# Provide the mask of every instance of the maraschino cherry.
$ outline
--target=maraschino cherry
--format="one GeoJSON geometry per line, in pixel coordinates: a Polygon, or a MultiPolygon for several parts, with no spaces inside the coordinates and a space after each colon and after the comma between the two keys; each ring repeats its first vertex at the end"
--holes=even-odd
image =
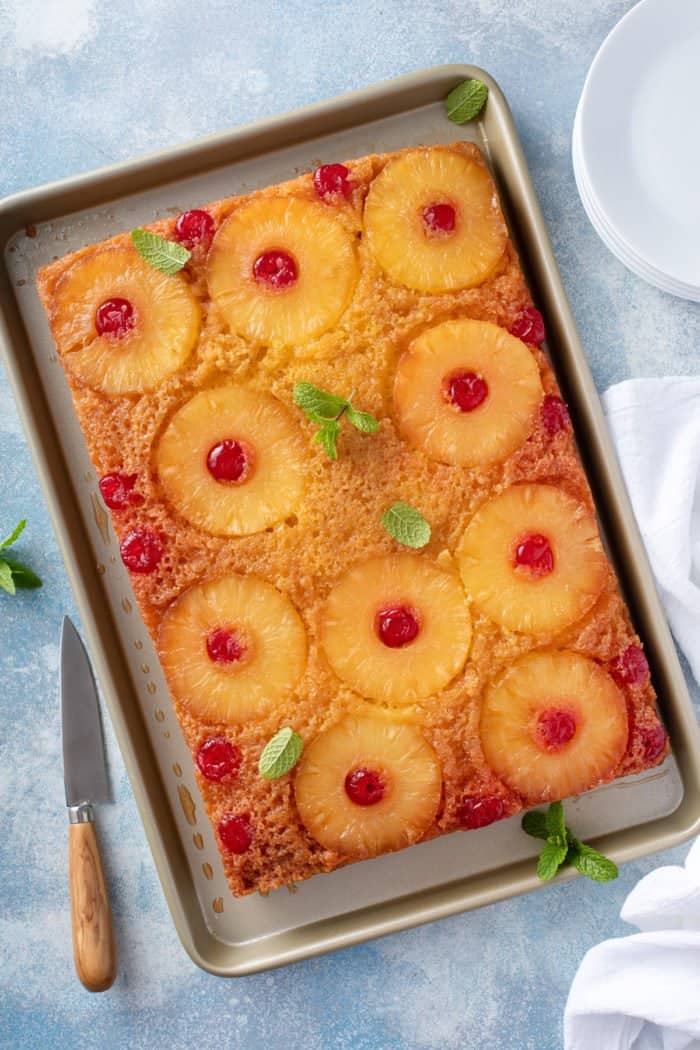
{"type": "Polygon", "coordinates": [[[230,438],[226,438],[216,443],[210,450],[207,456],[207,468],[214,479],[221,482],[242,482],[250,472],[251,462],[251,456],[249,451],[240,441],[230,438]]]}
{"type": "Polygon", "coordinates": [[[233,779],[237,773],[242,761],[242,756],[240,750],[224,737],[208,737],[200,745],[196,753],[196,762],[200,771],[205,778],[213,782],[225,783],[233,779]]]}
{"type": "Polygon", "coordinates": [[[237,631],[224,627],[218,627],[209,632],[206,639],[206,646],[208,655],[213,662],[225,664],[235,663],[243,659],[246,653],[246,646],[244,640],[237,631]]]}
{"type": "Polygon", "coordinates": [[[388,648],[401,648],[411,643],[418,636],[420,629],[420,624],[416,613],[411,609],[405,606],[391,606],[380,610],[376,617],[375,628],[380,639],[388,648]]]}
{"type": "Polygon", "coordinates": [[[349,180],[350,173],[348,168],[341,164],[327,164],[319,167],[314,171],[313,180],[315,189],[319,197],[326,199],[341,196],[347,199],[353,191],[349,180]]]}
{"type": "Polygon", "coordinates": [[[466,830],[481,828],[501,819],[504,814],[504,802],[499,796],[465,796],[460,803],[457,810],[457,819],[461,827],[466,830]]]}
{"type": "Polygon", "coordinates": [[[554,570],[554,555],[548,538],[543,535],[534,533],[521,537],[516,546],[514,556],[514,564],[518,567],[527,569],[532,576],[539,577],[547,575],[554,570]]]}
{"type": "Polygon", "coordinates": [[[462,412],[471,412],[480,406],[486,399],[488,395],[488,385],[485,379],[476,373],[468,371],[455,374],[449,380],[447,387],[448,400],[462,412]]]}
{"type": "Polygon", "coordinates": [[[235,854],[245,853],[249,848],[253,839],[253,832],[248,814],[236,815],[232,814],[222,819],[218,826],[218,832],[222,843],[227,850],[235,854]]]}
{"type": "Polygon", "coordinates": [[[257,257],[253,266],[253,274],[257,282],[277,290],[284,290],[294,284],[298,276],[298,270],[296,262],[290,254],[281,250],[272,250],[264,253],[257,257]]]}
{"type": "Polygon", "coordinates": [[[129,300],[119,297],[113,297],[102,302],[98,307],[95,314],[95,326],[99,335],[106,335],[119,339],[125,335],[135,326],[136,317],[133,305],[129,300]]]}
{"type": "Polygon", "coordinates": [[[386,795],[386,780],[379,771],[362,767],[353,770],[347,774],[344,784],[346,793],[351,800],[358,805],[367,806],[376,804],[386,795]]]}
{"type": "Polygon", "coordinates": [[[174,230],[176,239],[185,247],[191,250],[199,244],[207,247],[213,237],[215,226],[214,220],[208,211],[201,209],[192,209],[181,214],[177,219],[174,230]]]}

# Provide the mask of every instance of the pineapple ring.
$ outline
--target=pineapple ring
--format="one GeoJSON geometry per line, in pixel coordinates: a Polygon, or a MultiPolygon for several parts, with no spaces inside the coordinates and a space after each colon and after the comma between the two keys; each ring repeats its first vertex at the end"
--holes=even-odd
{"type": "Polygon", "coordinates": [[[219,307],[231,329],[252,340],[266,345],[282,346],[314,340],[333,326],[349,304],[358,278],[358,268],[353,237],[321,204],[289,197],[261,199],[234,211],[217,233],[208,257],[208,284],[210,295],[219,307]],[[296,280],[287,288],[268,287],[254,278],[253,269],[256,259],[270,251],[281,251],[291,256],[296,266],[296,280]]]}
{"type": "Polygon", "coordinates": [[[433,293],[449,292],[480,285],[492,275],[502,258],[507,242],[507,231],[491,176],[481,158],[442,148],[416,150],[388,163],[370,185],[364,212],[368,243],[379,264],[391,279],[418,291],[433,293]],[[454,232],[441,236],[427,236],[423,224],[423,210],[437,203],[450,203],[456,218],[454,232]]]}
{"type": "Polygon", "coordinates": [[[124,395],[150,391],[185,364],[199,337],[201,313],[197,300],[182,277],[165,275],[144,262],[134,249],[112,247],[82,256],[65,272],[56,285],[51,305],[50,316],[54,339],[67,369],[82,383],[111,395],[124,395]],[[121,337],[98,334],[95,324],[96,311],[101,304],[111,298],[127,299],[135,309],[136,325],[121,337]]]}
{"type": "Polygon", "coordinates": [[[401,430],[409,441],[437,461],[471,467],[486,465],[504,460],[528,438],[534,426],[543,393],[538,366],[534,357],[524,344],[501,328],[491,323],[465,319],[445,322],[423,332],[399,361],[394,388],[394,400],[401,430]],[[475,373],[487,383],[488,391],[485,400],[472,411],[462,411],[446,397],[446,382],[453,374],[475,373]]]}
{"type": "Polygon", "coordinates": [[[479,611],[506,629],[533,634],[550,634],[561,630],[582,617],[595,603],[605,584],[608,568],[594,516],[584,505],[554,486],[543,484],[517,484],[483,504],[466,528],[457,551],[457,560],[466,591],[479,611]],[[553,556],[553,568],[548,574],[537,576],[513,566],[514,549],[522,536],[529,534],[544,536],[549,542],[553,556]]]}
{"type": "Polygon", "coordinates": [[[393,723],[369,717],[347,717],[317,736],[305,749],[297,768],[294,784],[296,804],[302,821],[310,835],[327,849],[355,857],[368,857],[403,848],[421,839],[434,822],[441,801],[442,777],[439,762],[434,750],[417,729],[404,723],[393,723]],[[359,805],[351,800],[345,790],[345,779],[352,771],[367,768],[381,772],[386,785],[386,794],[372,805],[359,805]]]}
{"type": "Polygon", "coordinates": [[[435,693],[446,686],[464,668],[471,642],[471,618],[461,583],[455,574],[442,571],[416,555],[401,554],[377,557],[357,564],[349,570],[331,592],[324,611],[321,629],[321,643],[329,663],[338,676],[363,696],[394,705],[406,705],[435,693]],[[381,641],[375,627],[380,610],[400,605],[416,612],[420,627],[414,640],[400,648],[392,648],[381,641]]]}
{"type": "Polygon", "coordinates": [[[516,660],[499,680],[487,690],[482,707],[480,729],[482,747],[487,762],[496,775],[530,804],[561,799],[590,789],[611,778],[626,750],[628,738],[628,718],[624,697],[609,675],[593,661],[570,651],[533,652],[516,660]],[[575,726],[572,737],[559,746],[549,748],[538,740],[539,719],[548,712],[562,707],[575,726]]]}
{"type": "Polygon", "coordinates": [[[162,435],[155,452],[155,468],[167,497],[188,522],[214,535],[246,535],[260,531],[284,519],[294,512],[301,498],[304,475],[304,452],[302,439],[296,423],[287,408],[272,395],[237,386],[227,386],[199,392],[177,410],[162,435]],[[207,455],[217,443],[231,437],[253,451],[253,462],[250,472],[242,483],[218,482],[207,469],[207,455]]]}
{"type": "Polygon", "coordinates": [[[285,697],[294,687],[304,671],[307,655],[306,633],[299,615],[290,600],[269,583],[252,576],[231,575],[188,588],[168,609],[159,629],[157,646],[159,655],[172,695],[196,716],[214,723],[239,724],[265,714],[275,702],[285,697]],[[244,657],[229,663],[213,661],[207,652],[207,638],[223,627],[233,629],[245,640],[244,657]]]}

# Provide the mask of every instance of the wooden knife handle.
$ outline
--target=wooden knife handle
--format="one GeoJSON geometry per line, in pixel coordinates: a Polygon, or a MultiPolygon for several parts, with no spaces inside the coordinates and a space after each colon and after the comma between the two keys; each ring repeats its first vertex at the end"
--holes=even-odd
{"type": "Polygon", "coordinates": [[[116,945],[113,930],[111,913],[98,843],[93,821],[89,818],[83,822],[69,824],[69,859],[72,933],[75,968],[80,981],[90,991],[96,992],[108,989],[114,982],[117,968],[116,945]]]}

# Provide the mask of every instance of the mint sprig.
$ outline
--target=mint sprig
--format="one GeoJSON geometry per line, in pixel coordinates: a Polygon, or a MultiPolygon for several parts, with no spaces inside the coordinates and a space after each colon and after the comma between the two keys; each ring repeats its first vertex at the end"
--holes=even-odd
{"type": "Polygon", "coordinates": [[[286,774],[296,765],[302,753],[303,747],[302,737],[290,727],[285,727],[280,730],[267,742],[260,757],[258,767],[260,774],[267,779],[276,779],[286,774]]]}
{"type": "Polygon", "coordinates": [[[354,409],[350,398],[345,398],[323,390],[308,382],[301,382],[296,384],[293,390],[293,400],[311,422],[317,424],[319,428],[314,436],[314,440],[320,442],[329,458],[335,461],[338,457],[337,448],[337,439],[341,428],[340,420],[344,415],[350,424],[362,433],[373,434],[379,429],[379,423],[373,415],[354,409]]]}
{"type": "Polygon", "coordinates": [[[618,869],[614,862],[607,858],[591,847],[572,837],[569,847],[569,861],[579,872],[595,881],[611,881],[618,877],[618,869]]]}
{"type": "Polygon", "coordinates": [[[484,83],[476,79],[470,79],[462,82],[453,89],[447,96],[445,100],[445,107],[448,118],[456,124],[461,125],[473,119],[479,115],[485,104],[488,96],[488,88],[484,83]]]}
{"type": "Polygon", "coordinates": [[[538,877],[543,881],[549,881],[553,879],[560,867],[566,859],[567,853],[567,847],[566,843],[562,844],[551,841],[547,841],[542,848],[538,861],[537,870],[538,877]]]}
{"type": "Polygon", "coordinates": [[[524,814],[521,823],[522,829],[530,836],[546,840],[538,860],[537,871],[538,877],[543,881],[549,881],[554,878],[561,866],[566,863],[571,864],[581,874],[595,881],[603,882],[612,880],[618,877],[618,869],[614,862],[575,837],[565,821],[564,810],[561,802],[553,802],[546,812],[535,810],[524,814]]]}
{"type": "Polygon", "coordinates": [[[382,514],[381,523],[387,532],[401,544],[414,548],[422,548],[429,542],[431,535],[431,527],[420,511],[401,501],[397,501],[382,514]]]}
{"type": "MultiPolygon", "coordinates": [[[[13,596],[17,589],[34,589],[42,586],[42,581],[29,567],[15,559],[2,556],[0,560],[0,589],[13,596]]],[[[21,519],[8,536],[0,542],[0,550],[4,550],[15,543],[26,527],[26,519],[21,519]]]]}
{"type": "Polygon", "coordinates": [[[545,815],[545,823],[549,840],[566,842],[567,830],[564,813],[563,805],[561,801],[550,803],[550,805],[545,815]]]}
{"type": "Polygon", "coordinates": [[[183,268],[190,258],[192,253],[181,244],[167,240],[159,235],[141,228],[137,228],[131,231],[131,240],[141,258],[154,268],[168,275],[173,275],[183,268]]]}
{"type": "Polygon", "coordinates": [[[14,544],[25,529],[27,523],[25,519],[21,519],[8,536],[0,542],[0,549],[8,547],[14,544]]]}

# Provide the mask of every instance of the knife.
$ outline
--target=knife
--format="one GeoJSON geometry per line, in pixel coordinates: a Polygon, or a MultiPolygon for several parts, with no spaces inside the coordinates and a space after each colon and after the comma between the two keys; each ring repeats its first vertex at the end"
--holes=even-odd
{"type": "Polygon", "coordinates": [[[60,691],[65,794],[69,817],[69,864],[73,950],[76,972],[83,985],[90,991],[103,991],[111,986],[116,976],[116,948],[103,868],[93,821],[93,804],[111,801],[106,769],[102,731],[97,692],[87,652],[71,620],[64,616],[61,633],[61,668],[60,691]]]}

